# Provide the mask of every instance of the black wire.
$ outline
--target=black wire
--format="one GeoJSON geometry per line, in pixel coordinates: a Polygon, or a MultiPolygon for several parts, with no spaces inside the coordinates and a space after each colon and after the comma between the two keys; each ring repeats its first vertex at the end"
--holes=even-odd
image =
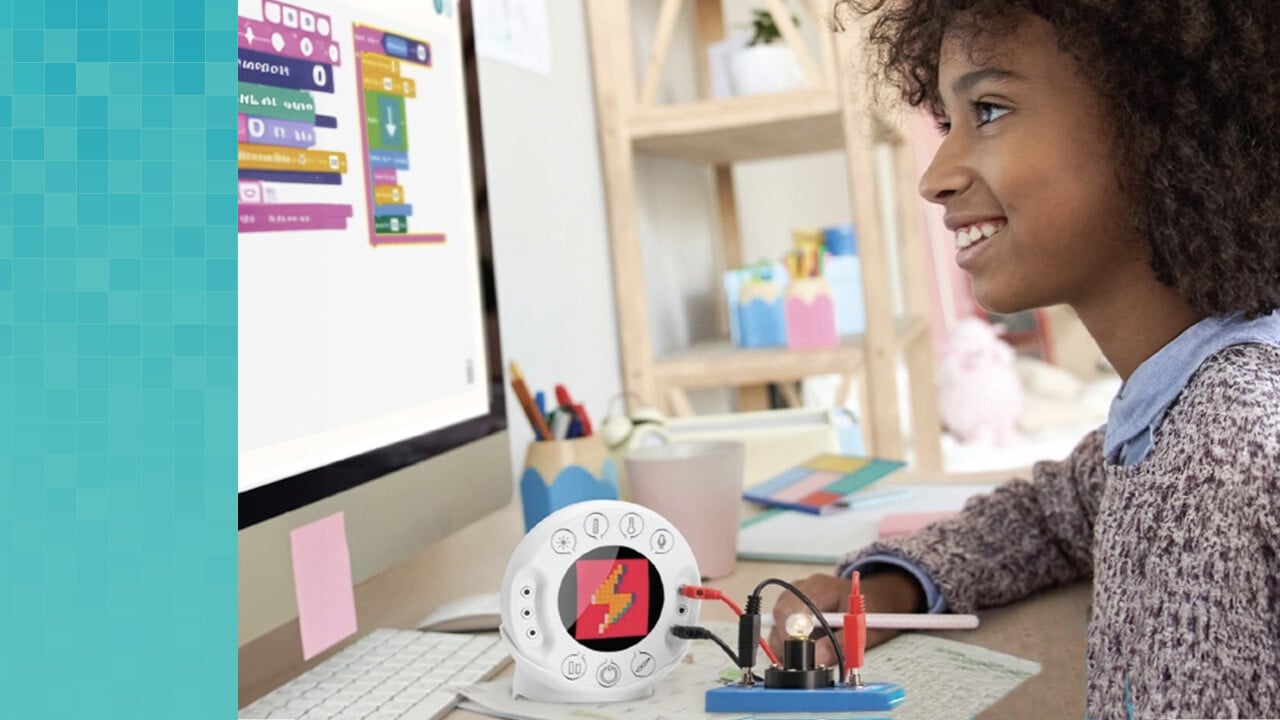
{"type": "Polygon", "coordinates": [[[731,649],[727,643],[708,629],[700,626],[676,625],[671,628],[671,633],[683,639],[708,639],[712,640],[730,657],[734,664],[740,666],[740,662],[736,653],[731,649]]]}
{"type": "Polygon", "coordinates": [[[834,650],[837,656],[839,671],[837,682],[843,682],[845,675],[845,657],[840,644],[836,641],[834,633],[824,615],[806,595],[790,583],[776,578],[767,578],[758,584],[752,594],[753,597],[759,597],[763,589],[769,585],[778,585],[797,596],[813,614],[831,639],[834,650]]]}
{"type": "MultiPolygon", "coordinates": [[[[713,632],[704,627],[698,626],[677,625],[671,627],[671,633],[683,639],[708,639],[714,641],[730,658],[736,666],[741,667],[741,663],[737,655],[727,643],[713,632]]],[[[758,675],[752,673],[753,678],[760,679],[758,675]]]]}

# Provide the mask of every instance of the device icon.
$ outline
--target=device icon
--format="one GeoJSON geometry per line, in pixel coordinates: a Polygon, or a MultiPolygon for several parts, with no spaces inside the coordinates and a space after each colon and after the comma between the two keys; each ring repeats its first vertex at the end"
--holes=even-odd
{"type": "Polygon", "coordinates": [[[562,555],[567,555],[575,550],[573,549],[578,547],[578,537],[570,530],[561,527],[560,529],[551,534],[551,549],[562,555]]]}
{"type": "Polygon", "coordinates": [[[561,664],[561,671],[563,676],[569,680],[576,680],[582,677],[586,672],[586,661],[582,654],[577,653],[567,656],[561,664]]]}
{"type": "Polygon", "coordinates": [[[612,687],[617,684],[621,677],[620,669],[618,665],[612,661],[608,661],[597,670],[597,679],[600,685],[607,688],[612,687]]]}
{"type": "Polygon", "coordinates": [[[639,536],[643,531],[644,526],[643,521],[637,513],[628,513],[621,518],[620,526],[625,537],[629,539],[633,539],[639,536]]]}
{"type": "Polygon", "coordinates": [[[587,536],[593,539],[599,539],[604,535],[607,530],[609,525],[608,520],[602,513],[594,512],[587,516],[584,523],[584,529],[587,536]]]}
{"type": "Polygon", "coordinates": [[[674,541],[670,531],[663,529],[659,529],[652,534],[651,541],[651,550],[656,554],[665,554],[672,548],[674,541]]]}
{"type": "Polygon", "coordinates": [[[527,533],[509,558],[501,589],[501,634],[516,664],[511,689],[515,696],[542,702],[613,702],[651,697],[658,682],[677,667],[691,640],[675,638],[669,631],[673,623],[697,624],[698,604],[689,605],[674,589],[697,582],[700,575],[692,550],[678,529],[647,507],[614,500],[589,500],[568,505],[547,516],[527,533]]]}
{"type": "Polygon", "coordinates": [[[632,658],[631,665],[632,672],[638,677],[647,677],[652,674],[656,666],[655,658],[649,652],[639,652],[632,658]]]}

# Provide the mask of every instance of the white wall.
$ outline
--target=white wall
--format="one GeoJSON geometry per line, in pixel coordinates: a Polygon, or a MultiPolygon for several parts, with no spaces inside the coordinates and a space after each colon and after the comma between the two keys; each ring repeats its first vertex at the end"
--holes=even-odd
{"type": "MultiPolygon", "coordinates": [[[[603,416],[608,400],[622,390],[605,209],[584,12],[580,2],[547,0],[552,48],[552,74],[544,75],[483,58],[480,65],[481,100],[504,361],[518,361],[531,387],[551,390],[554,383],[564,383],[595,421],[603,416]]],[[[534,434],[508,386],[507,401],[514,475],[534,434]]]]}
{"type": "MultiPolygon", "coordinates": [[[[551,75],[546,76],[490,60],[482,60],[480,75],[504,357],[518,361],[532,386],[545,388],[562,381],[585,402],[593,420],[603,418],[609,400],[622,390],[605,206],[585,12],[580,0],[547,0],[553,56],[551,75]]],[[[721,259],[711,175],[707,167],[643,156],[636,163],[647,302],[653,348],[659,354],[726,333],[716,310],[721,259]]],[[[848,192],[842,153],[826,153],[806,157],[741,164],[734,169],[746,260],[777,256],[790,246],[790,230],[848,220],[848,192]]],[[[659,94],[658,103],[685,101],[696,96],[697,78],[692,39],[692,3],[687,3],[659,94]]],[[[645,68],[652,31],[661,2],[632,2],[638,68],[645,68]]],[[[513,395],[507,392],[514,469],[519,468],[532,433],[513,395]]],[[[747,0],[724,0],[730,30],[741,29],[749,16],[747,0]]],[[[730,410],[728,393],[694,393],[695,405],[704,410],[730,410]]]]}

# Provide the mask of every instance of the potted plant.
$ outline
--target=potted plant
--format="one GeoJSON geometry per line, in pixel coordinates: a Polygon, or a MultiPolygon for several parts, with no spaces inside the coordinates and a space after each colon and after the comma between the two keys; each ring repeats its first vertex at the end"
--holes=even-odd
{"type": "MultiPolygon", "coordinates": [[[[753,34],[747,45],[734,53],[730,59],[731,75],[735,95],[745,95],[783,91],[800,87],[803,83],[803,77],[794,53],[781,38],[781,32],[769,11],[756,8],[753,12],[752,27],[753,34]]],[[[792,21],[798,25],[798,19],[793,16],[792,21]]]]}

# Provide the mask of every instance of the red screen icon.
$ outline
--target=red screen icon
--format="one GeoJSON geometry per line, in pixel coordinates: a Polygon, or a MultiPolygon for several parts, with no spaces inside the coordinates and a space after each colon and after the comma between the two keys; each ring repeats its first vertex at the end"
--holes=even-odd
{"type": "Polygon", "coordinates": [[[649,562],[643,559],[625,559],[597,560],[589,559],[576,562],[577,586],[577,621],[574,635],[577,640],[595,640],[643,636],[648,633],[649,599],[649,562]]]}

